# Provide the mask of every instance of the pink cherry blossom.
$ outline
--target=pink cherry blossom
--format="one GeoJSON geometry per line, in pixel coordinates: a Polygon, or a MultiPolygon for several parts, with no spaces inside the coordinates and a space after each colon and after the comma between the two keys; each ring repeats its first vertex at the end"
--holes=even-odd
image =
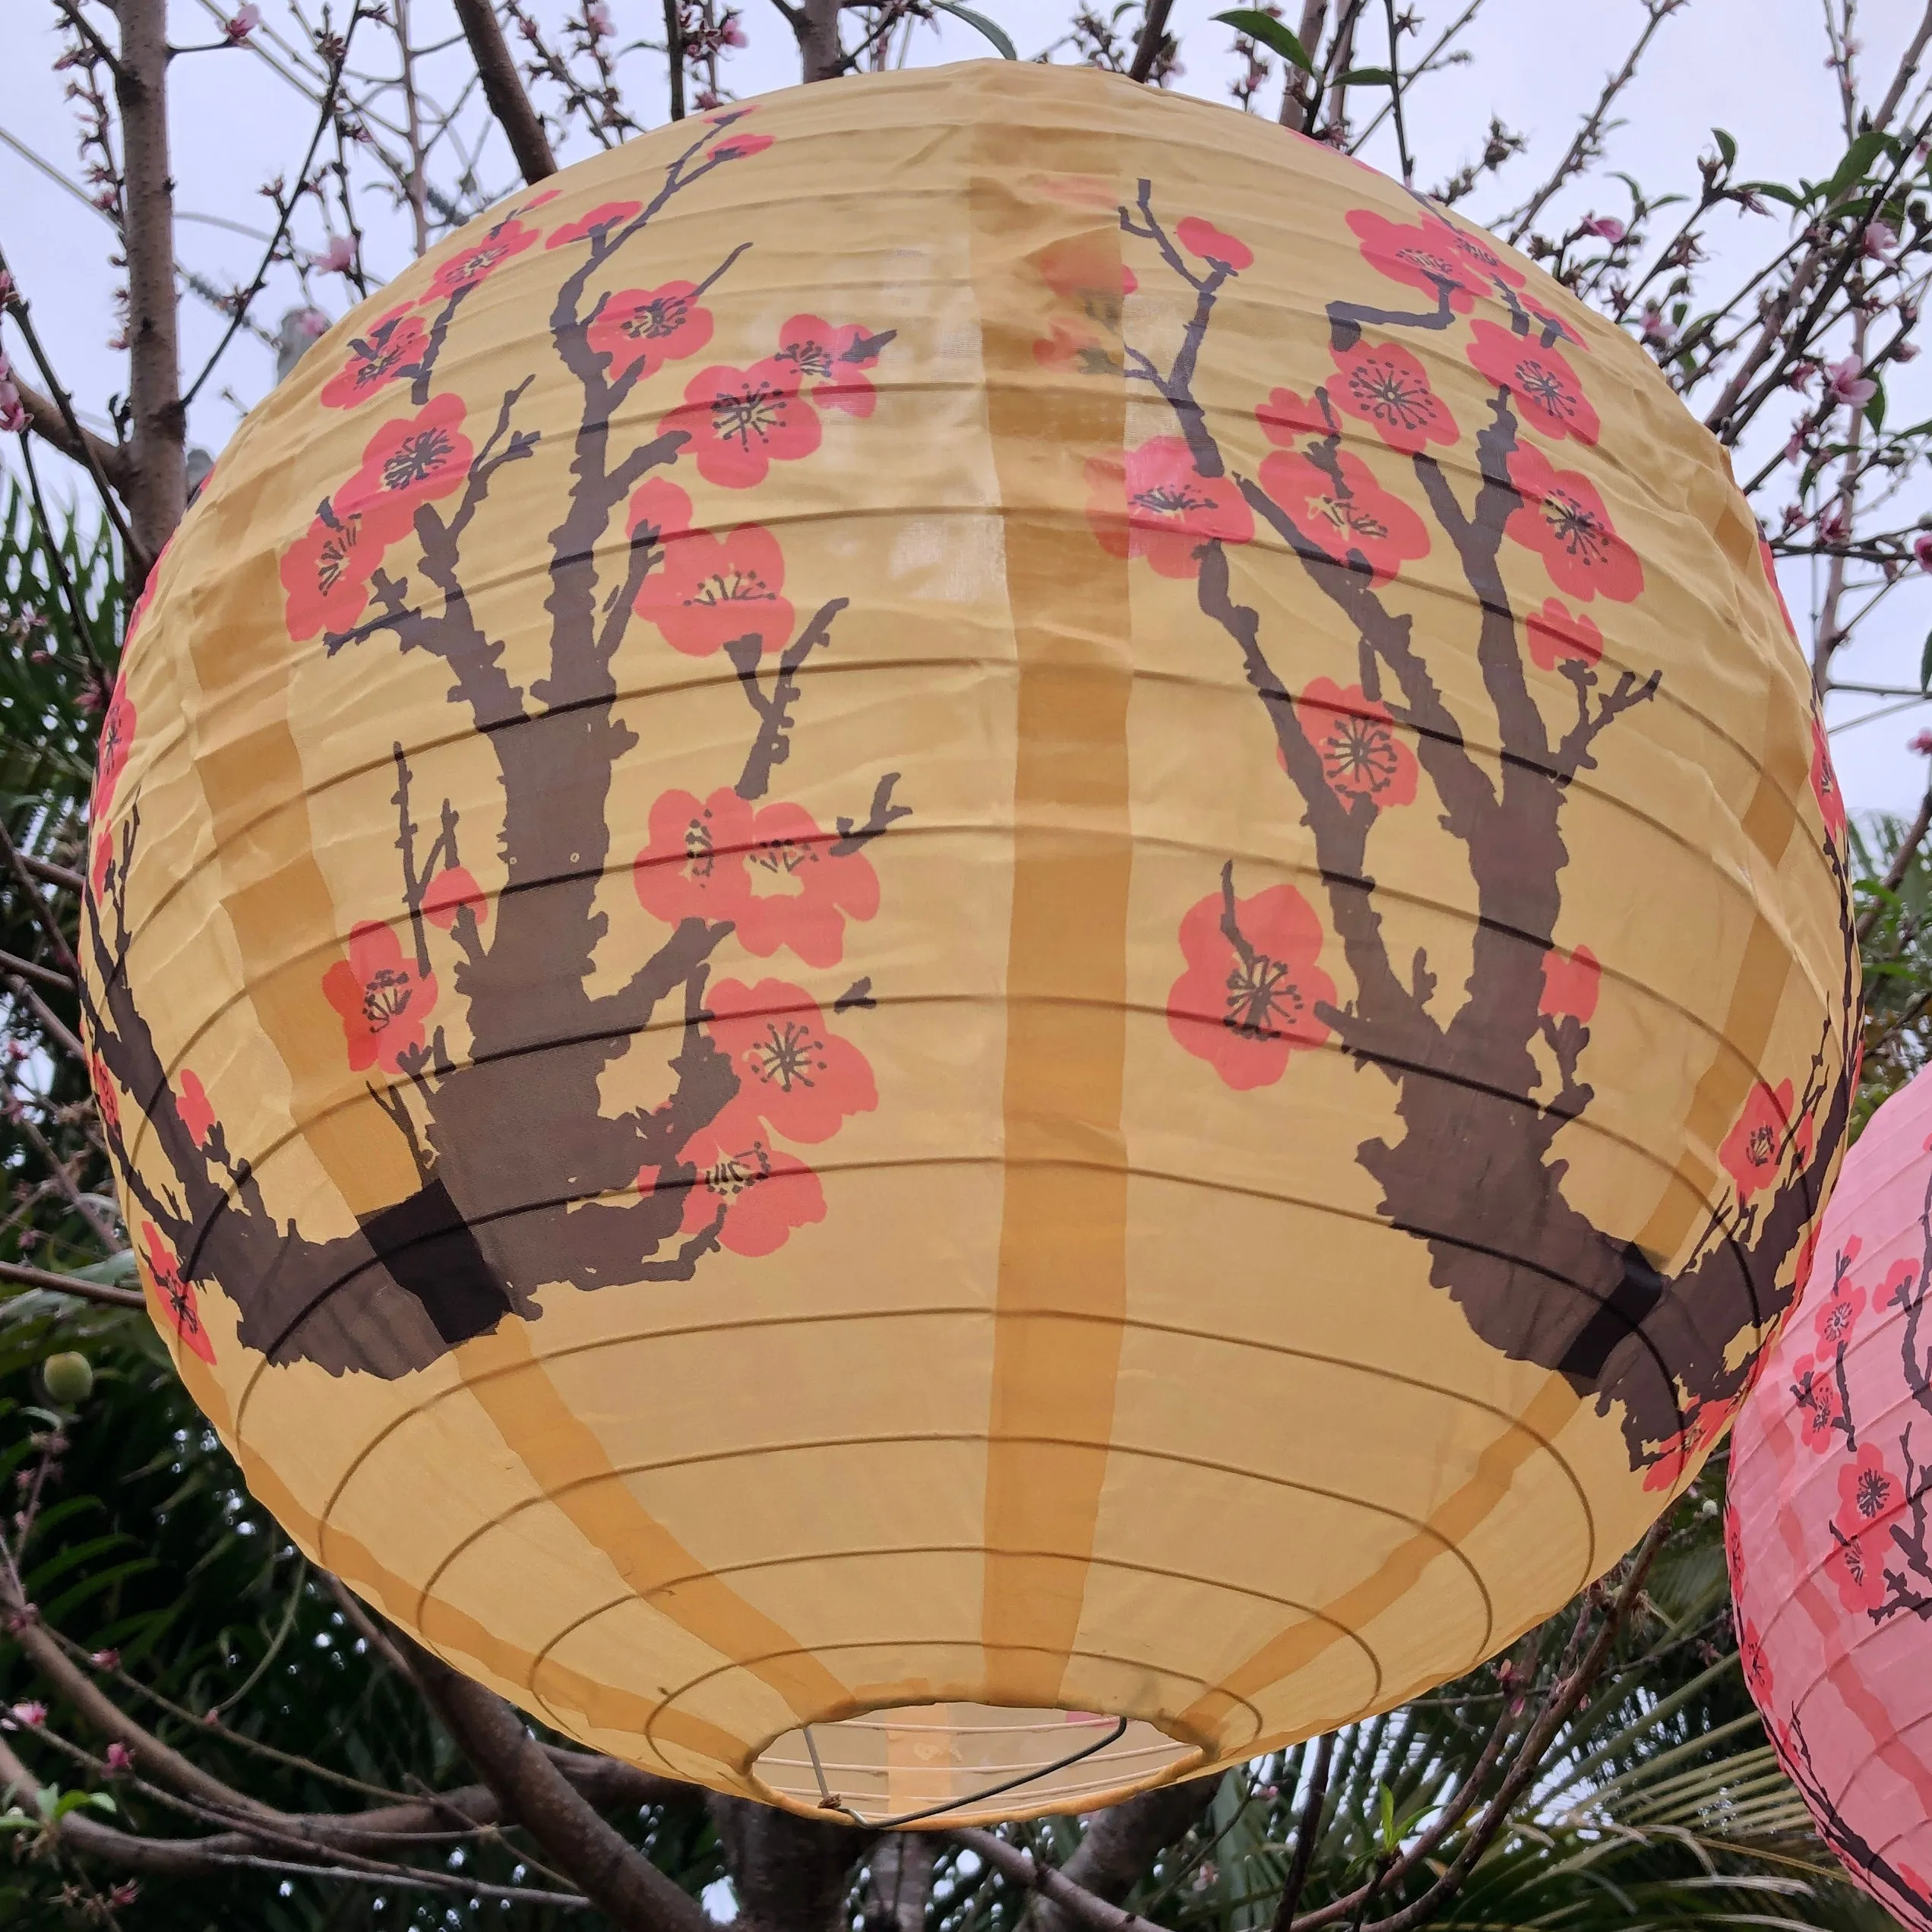
{"type": "Polygon", "coordinates": [[[1881,220],[1874,220],[1867,226],[1862,241],[1863,252],[1868,258],[1883,261],[1889,261],[1898,245],[1899,237],[1896,231],[1889,224],[1881,220]]]}
{"type": "Polygon", "coordinates": [[[1592,216],[1579,224],[1579,233],[1602,239],[1614,245],[1624,239],[1627,232],[1625,224],[1614,217],[1592,216]]]}
{"type": "Polygon", "coordinates": [[[261,8],[252,0],[248,0],[223,25],[226,37],[230,44],[239,46],[245,43],[261,21],[261,8]]]}
{"type": "Polygon", "coordinates": [[[1932,729],[1924,729],[1916,733],[1908,742],[1907,749],[1923,756],[1932,756],[1932,729]]]}
{"type": "Polygon", "coordinates": [[[1932,572],[1932,531],[1927,531],[1917,536],[1912,545],[1914,556],[1922,569],[1932,572]]]}
{"type": "Polygon", "coordinates": [[[346,273],[353,264],[356,251],[353,240],[347,236],[330,236],[327,248],[314,258],[311,266],[324,272],[346,273]]]}
{"type": "Polygon", "coordinates": [[[1826,393],[1837,402],[1855,408],[1861,406],[1877,394],[1877,382],[1863,375],[1863,362],[1855,353],[1836,363],[1826,365],[1826,393]]]}

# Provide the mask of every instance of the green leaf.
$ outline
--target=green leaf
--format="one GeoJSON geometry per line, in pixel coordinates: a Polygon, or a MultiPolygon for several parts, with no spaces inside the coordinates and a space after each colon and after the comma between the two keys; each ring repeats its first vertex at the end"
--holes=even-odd
{"type": "Polygon", "coordinates": [[[1339,77],[1338,85],[1383,86],[1393,87],[1396,77],[1392,71],[1386,68],[1361,68],[1349,69],[1339,77]]]}
{"type": "Polygon", "coordinates": [[[1782,185],[1760,181],[1744,184],[1743,191],[1753,194],[1794,208],[1803,207],[1807,198],[1782,185]]]}
{"type": "Polygon", "coordinates": [[[1922,693],[1932,694],[1932,631],[1928,631],[1922,650],[1919,671],[1920,688],[1922,693]]]}
{"type": "Polygon", "coordinates": [[[1213,17],[1216,21],[1229,25],[1311,75],[1314,71],[1314,64],[1300,38],[1285,24],[1257,8],[1242,8],[1225,11],[1213,17]]]}
{"type": "Polygon", "coordinates": [[[1384,1852],[1393,1853],[1400,1842],[1396,1821],[1394,1794],[1385,1782],[1379,1786],[1382,1842],[1384,1852]]]}
{"type": "Polygon", "coordinates": [[[1003,58],[1017,62],[1019,58],[1016,47],[1008,36],[996,23],[973,9],[951,0],[932,0],[937,10],[949,14],[975,29],[992,43],[1003,58]]]}
{"type": "Polygon", "coordinates": [[[1737,150],[1735,138],[1725,130],[1719,128],[1712,129],[1713,137],[1717,144],[1723,162],[1727,168],[1734,164],[1737,150]]]}
{"type": "Polygon", "coordinates": [[[1824,186],[1823,194],[1827,206],[1836,201],[1854,184],[1863,181],[1876,157],[1893,150],[1893,139],[1881,130],[1870,129],[1858,135],[1853,141],[1835,172],[1824,186]]]}
{"type": "Polygon", "coordinates": [[[1875,433],[1882,429],[1886,405],[1886,390],[1883,381],[1874,378],[1877,385],[1874,394],[1864,406],[1864,415],[1875,433]]]}

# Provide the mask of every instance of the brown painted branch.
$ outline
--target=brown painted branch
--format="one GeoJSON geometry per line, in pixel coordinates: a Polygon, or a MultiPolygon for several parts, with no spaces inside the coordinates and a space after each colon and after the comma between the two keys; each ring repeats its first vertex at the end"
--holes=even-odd
{"type": "Polygon", "coordinates": [[[139,1307],[146,1305],[141,1292],[93,1282],[21,1263],[0,1261],[0,1282],[11,1282],[23,1286],[62,1292],[109,1305],[139,1307]]]}
{"type": "Polygon", "coordinates": [[[115,84],[122,128],[126,217],[124,240],[128,275],[131,422],[126,492],[136,545],[149,557],[157,557],[186,508],[185,410],[181,397],[173,244],[174,210],[166,113],[166,0],[120,0],[121,48],[115,84]]]}
{"type": "Polygon", "coordinates": [[[1165,40],[1167,24],[1172,9],[1172,0],[1148,0],[1143,17],[1143,24],[1127,77],[1137,83],[1145,83],[1149,79],[1165,40]]]}
{"type": "Polygon", "coordinates": [[[533,184],[556,172],[558,166],[543,127],[520,79],[491,0],[454,0],[457,15],[476,62],[486,102],[501,125],[526,182],[533,184]]]}
{"type": "Polygon", "coordinates": [[[561,1772],[508,1704],[404,1636],[397,1645],[432,1708],[502,1804],[506,1818],[523,1825],[553,1862],[624,1932],[708,1932],[710,1922],[698,1905],[604,1820],[561,1772]]]}
{"type": "Polygon", "coordinates": [[[1093,1894],[1069,1879],[1061,1870],[1035,1859],[1029,1853],[991,1832],[979,1829],[961,1827],[948,1834],[956,1843],[973,1851],[982,1861],[1011,1881],[1049,1901],[1074,1922],[1096,1932],[1165,1932],[1165,1929],[1093,1894]]]}
{"type": "Polygon", "coordinates": [[[1884,912],[1884,898],[1898,893],[1932,824],[1932,787],[1929,787],[1914,821],[1904,834],[1880,887],[1880,895],[1858,916],[1856,929],[1858,938],[1861,944],[1868,938],[1884,912]]]}

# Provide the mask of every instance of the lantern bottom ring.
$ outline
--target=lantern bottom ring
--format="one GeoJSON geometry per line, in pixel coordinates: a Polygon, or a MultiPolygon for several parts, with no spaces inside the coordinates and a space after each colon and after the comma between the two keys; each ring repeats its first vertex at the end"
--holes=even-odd
{"type": "Polygon", "coordinates": [[[835,1721],[800,1725],[771,1741],[750,1769],[768,1798],[791,1810],[839,1818],[870,1829],[896,1829],[943,1816],[952,1824],[1005,1816],[1010,1807],[990,1807],[992,1799],[1016,1794],[1027,1814],[1092,1808],[1165,1782],[1205,1755],[1198,1744],[1178,1740],[1146,1719],[1060,1709],[950,1703],[888,1707],[835,1721]]]}

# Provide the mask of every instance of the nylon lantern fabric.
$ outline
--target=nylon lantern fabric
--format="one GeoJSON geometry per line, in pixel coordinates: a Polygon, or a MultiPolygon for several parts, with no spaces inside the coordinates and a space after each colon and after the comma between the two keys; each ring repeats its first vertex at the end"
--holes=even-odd
{"type": "Polygon", "coordinates": [[[1726,1540],[1741,1662],[1774,1748],[1848,1873],[1906,1927],[1932,1930],[1932,1555],[1926,1529],[1927,1459],[1932,1456],[1932,1324],[1927,1304],[1932,1264],[1932,1077],[1922,1072],[1874,1114],[1848,1158],[1820,1229],[1807,1283],[1738,1418],[1729,1460],[1726,1540]]]}
{"type": "Polygon", "coordinates": [[[1699,1465],[1779,1311],[1843,1136],[1852,964],[1837,799],[1801,663],[1725,460],[1636,346],[1518,258],[1368,169],[1266,124],[1088,71],[991,62],[821,85],[662,129],[499,205],[333,329],[237,434],[159,570],[106,729],[87,960],[99,1080],[134,1244],[175,1359],[261,1497],[302,1547],[453,1662],[590,1744],[716,1788],[874,1818],[955,1801],[976,1817],[1080,1807],[1387,1708],[1488,1656],[1608,1567],[1699,1465]]]}

